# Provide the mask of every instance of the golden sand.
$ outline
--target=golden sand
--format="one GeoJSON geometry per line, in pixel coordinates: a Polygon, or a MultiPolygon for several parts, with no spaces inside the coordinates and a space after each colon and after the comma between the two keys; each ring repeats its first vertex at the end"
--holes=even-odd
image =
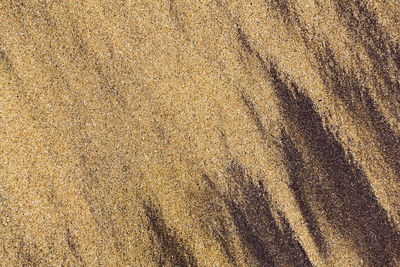
{"type": "Polygon", "coordinates": [[[400,266],[400,40],[400,3],[396,0],[203,0],[199,1],[179,0],[126,1],[115,0],[0,0],[0,266],[400,266]]]}

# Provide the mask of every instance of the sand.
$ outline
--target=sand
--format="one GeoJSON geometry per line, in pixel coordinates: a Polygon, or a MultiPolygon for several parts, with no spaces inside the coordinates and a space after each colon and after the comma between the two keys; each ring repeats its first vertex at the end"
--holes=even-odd
{"type": "Polygon", "coordinates": [[[115,0],[0,0],[0,266],[400,266],[400,94],[400,6],[397,0],[252,0],[151,1],[115,0]]]}

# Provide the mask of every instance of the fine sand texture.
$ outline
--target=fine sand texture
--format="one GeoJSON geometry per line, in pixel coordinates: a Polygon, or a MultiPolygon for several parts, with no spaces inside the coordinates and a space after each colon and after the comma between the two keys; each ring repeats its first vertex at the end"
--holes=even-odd
{"type": "Polygon", "coordinates": [[[400,266],[400,0],[0,0],[0,266],[289,266],[362,266],[383,267],[400,266]]]}

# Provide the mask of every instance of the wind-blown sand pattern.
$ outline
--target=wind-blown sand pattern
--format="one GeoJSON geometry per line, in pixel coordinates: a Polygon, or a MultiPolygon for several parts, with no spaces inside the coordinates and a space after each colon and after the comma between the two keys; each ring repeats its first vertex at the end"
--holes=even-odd
{"type": "Polygon", "coordinates": [[[209,0],[205,1],[173,0],[136,1],[128,0],[0,0],[0,266],[400,266],[400,3],[396,0],[209,0]]]}

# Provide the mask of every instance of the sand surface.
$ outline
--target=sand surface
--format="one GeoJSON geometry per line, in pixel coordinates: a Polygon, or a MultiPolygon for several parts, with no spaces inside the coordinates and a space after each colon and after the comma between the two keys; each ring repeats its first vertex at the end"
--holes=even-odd
{"type": "Polygon", "coordinates": [[[0,0],[0,266],[365,266],[400,266],[400,4],[397,0],[200,0],[0,0]]]}

